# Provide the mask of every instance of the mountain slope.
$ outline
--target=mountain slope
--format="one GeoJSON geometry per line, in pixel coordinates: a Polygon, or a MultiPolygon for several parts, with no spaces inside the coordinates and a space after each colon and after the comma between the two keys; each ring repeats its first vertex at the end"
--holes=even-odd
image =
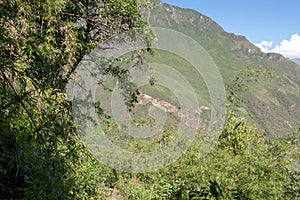
{"type": "Polygon", "coordinates": [[[300,58],[294,58],[296,59],[291,59],[292,61],[299,65],[300,65],[300,58]]]}
{"type": "MultiPolygon", "coordinates": [[[[262,78],[257,82],[248,81],[246,76],[244,77],[248,87],[247,91],[242,91],[238,93],[240,100],[237,110],[268,133],[273,133],[269,136],[279,135],[298,128],[300,120],[300,98],[299,94],[300,82],[300,67],[294,63],[286,59],[281,54],[267,53],[261,52],[259,48],[250,43],[244,36],[240,36],[225,32],[219,25],[209,18],[191,9],[184,9],[166,4],[157,1],[155,6],[151,11],[148,17],[151,25],[175,30],[184,33],[198,42],[210,55],[213,59],[222,75],[225,84],[231,86],[237,75],[244,72],[244,74],[250,69],[263,69],[267,71],[272,71],[275,77],[267,79],[262,78]]],[[[208,98],[203,95],[202,98],[208,98]]]]}

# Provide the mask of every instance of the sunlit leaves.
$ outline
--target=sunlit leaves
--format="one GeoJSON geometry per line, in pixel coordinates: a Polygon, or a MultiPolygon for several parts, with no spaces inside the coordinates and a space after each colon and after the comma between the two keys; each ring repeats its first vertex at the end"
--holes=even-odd
{"type": "MultiPolygon", "coordinates": [[[[299,181],[299,173],[294,171],[292,157],[293,147],[289,144],[288,140],[280,141],[266,141],[262,134],[254,128],[248,125],[245,119],[237,118],[234,113],[230,113],[225,127],[216,145],[210,153],[206,157],[200,158],[198,150],[202,140],[194,142],[190,150],[183,155],[180,159],[166,168],[152,173],[136,175],[132,175],[134,178],[143,181],[138,185],[134,185],[126,176],[119,176],[129,183],[125,184],[130,186],[130,190],[123,186],[118,187],[123,191],[125,197],[143,197],[146,193],[153,199],[161,199],[162,196],[166,199],[252,199],[298,199],[300,186],[299,181]]],[[[296,137],[290,136],[295,139],[296,137]]]]}
{"type": "Polygon", "coordinates": [[[81,60],[86,55],[101,42],[118,33],[141,24],[140,4],[133,0],[115,1],[47,0],[43,1],[39,0],[30,1],[13,0],[9,1],[0,1],[0,106],[1,147],[4,152],[0,159],[0,198],[4,197],[16,199],[90,199],[100,194],[97,188],[100,184],[95,174],[89,174],[92,170],[96,171],[95,162],[84,149],[76,133],[76,127],[72,119],[71,104],[68,100],[64,90],[67,82],[81,60]],[[80,154],[89,158],[80,160],[80,154]],[[84,170],[81,165],[85,166],[89,171],[84,170]],[[107,9],[102,5],[108,5],[107,9]],[[9,161],[9,165],[3,164],[9,161]]]}

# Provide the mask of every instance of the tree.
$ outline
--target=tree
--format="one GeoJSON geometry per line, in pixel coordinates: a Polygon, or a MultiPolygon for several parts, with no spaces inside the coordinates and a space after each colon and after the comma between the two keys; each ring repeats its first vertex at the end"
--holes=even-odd
{"type": "Polygon", "coordinates": [[[103,42],[115,34],[134,28],[143,27],[144,23],[141,18],[140,10],[143,4],[137,0],[32,0],[25,1],[21,0],[5,0],[0,2],[0,99],[0,125],[1,129],[0,138],[0,198],[53,199],[82,198],[90,198],[97,193],[96,185],[92,186],[85,182],[80,182],[84,176],[90,176],[84,171],[78,174],[81,169],[80,165],[85,164],[87,168],[93,165],[93,158],[81,159],[86,153],[77,137],[75,126],[72,120],[71,111],[71,105],[66,96],[64,89],[70,77],[84,56],[97,46],[99,42],[103,42]]]}
{"type": "Polygon", "coordinates": [[[206,157],[199,158],[199,148],[203,140],[201,135],[193,144],[190,149],[179,159],[169,166],[156,172],[133,175],[126,174],[120,176],[119,187],[124,197],[139,199],[273,199],[299,199],[300,184],[299,183],[299,172],[295,172],[293,165],[299,158],[299,133],[290,136],[279,141],[267,141],[258,130],[248,125],[245,119],[236,117],[234,113],[230,113],[226,124],[216,145],[206,157]]]}

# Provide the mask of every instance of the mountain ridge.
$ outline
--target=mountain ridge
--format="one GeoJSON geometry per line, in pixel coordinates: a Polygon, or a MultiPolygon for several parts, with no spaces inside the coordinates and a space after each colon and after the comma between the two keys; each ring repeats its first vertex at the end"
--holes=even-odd
{"type": "Polygon", "coordinates": [[[271,80],[260,80],[260,83],[249,83],[247,91],[239,94],[239,96],[242,100],[242,104],[236,109],[246,116],[261,128],[272,134],[280,135],[298,128],[300,117],[300,99],[299,101],[300,73],[299,66],[277,53],[264,53],[244,36],[238,35],[231,33],[225,32],[224,29],[210,18],[192,9],[183,8],[156,1],[156,5],[151,11],[149,18],[149,25],[172,29],[183,33],[195,40],[207,51],[217,65],[226,85],[231,85],[236,76],[241,72],[246,72],[249,68],[258,69],[262,68],[275,74],[275,78],[271,80]]]}
{"type": "Polygon", "coordinates": [[[293,58],[295,59],[291,59],[291,61],[295,62],[296,64],[300,65],[300,58],[293,58]]]}

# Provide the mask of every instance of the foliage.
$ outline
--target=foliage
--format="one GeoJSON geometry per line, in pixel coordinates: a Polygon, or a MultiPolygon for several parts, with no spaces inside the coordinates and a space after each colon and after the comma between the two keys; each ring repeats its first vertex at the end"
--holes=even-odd
{"type": "Polygon", "coordinates": [[[84,149],[77,136],[76,130],[71,115],[71,102],[69,102],[64,90],[70,77],[84,56],[97,46],[99,42],[103,42],[115,34],[137,27],[142,27],[144,23],[141,19],[140,9],[143,4],[137,0],[99,0],[95,1],[85,0],[53,0],[39,1],[5,0],[0,2],[0,100],[0,125],[1,129],[0,138],[0,198],[24,199],[89,199],[101,197],[101,191],[104,187],[98,177],[97,164],[84,149]]]}
{"type": "Polygon", "coordinates": [[[228,101],[237,107],[238,106],[243,102],[241,93],[247,91],[247,90],[250,86],[251,83],[255,83],[257,84],[260,80],[262,78],[275,78],[275,76],[272,71],[268,72],[266,69],[262,68],[248,68],[248,69],[241,71],[235,75],[234,79],[231,81],[230,85],[227,86],[228,97],[228,101]]]}
{"type": "MultiPolygon", "coordinates": [[[[68,100],[64,90],[67,82],[80,62],[99,42],[103,42],[114,35],[132,28],[143,26],[140,11],[141,3],[137,0],[84,0],[51,0],[39,1],[5,0],[0,2],[0,127],[0,199],[101,199],[110,198],[109,192],[112,188],[118,190],[124,199],[288,199],[299,198],[299,174],[293,171],[292,166],[295,159],[299,159],[298,140],[299,132],[283,141],[266,141],[258,131],[246,124],[245,120],[237,118],[231,114],[218,142],[212,152],[205,158],[198,158],[198,150],[203,140],[201,134],[188,151],[177,161],[169,166],[156,172],[141,174],[130,174],[117,171],[98,163],[86,150],[77,135],[71,112],[71,104],[68,100]]],[[[163,134],[158,134],[150,141],[140,142],[132,138],[126,139],[130,144],[124,144],[124,139],[116,135],[108,135],[114,142],[131,151],[141,151],[148,152],[162,148],[179,135],[172,127],[165,127],[163,134]]],[[[122,72],[108,66],[106,74],[117,76],[122,72]]],[[[151,119],[133,119],[132,124],[152,123],[151,119]]],[[[107,120],[102,120],[108,131],[113,125],[107,120]]],[[[150,77],[150,83],[155,83],[154,78],[150,77]]],[[[182,70],[188,74],[187,69],[182,70]]]]}
{"type": "Polygon", "coordinates": [[[273,142],[266,142],[264,137],[255,129],[247,125],[245,119],[237,118],[231,113],[226,125],[215,148],[207,157],[201,158],[198,157],[198,150],[202,140],[201,138],[194,143],[189,151],[184,154],[179,160],[164,169],[155,172],[144,174],[120,174],[117,186],[125,199],[227,199],[298,199],[300,190],[299,177],[293,169],[293,164],[299,152],[293,148],[288,140],[273,142]],[[294,152],[292,157],[290,152],[294,152]]]}

